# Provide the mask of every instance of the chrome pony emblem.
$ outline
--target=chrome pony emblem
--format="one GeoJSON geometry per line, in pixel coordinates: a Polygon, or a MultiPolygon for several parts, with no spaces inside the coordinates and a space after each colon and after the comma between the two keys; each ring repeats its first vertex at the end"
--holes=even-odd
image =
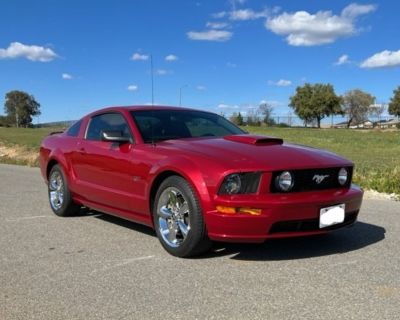
{"type": "Polygon", "coordinates": [[[324,179],[329,177],[329,175],[317,175],[317,174],[313,176],[312,180],[316,182],[318,184],[320,184],[324,179]]]}

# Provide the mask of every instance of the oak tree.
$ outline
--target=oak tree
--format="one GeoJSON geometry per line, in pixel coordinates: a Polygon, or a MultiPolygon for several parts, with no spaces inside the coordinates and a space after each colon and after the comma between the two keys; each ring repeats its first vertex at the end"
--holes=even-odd
{"type": "Polygon", "coordinates": [[[370,106],[374,103],[375,97],[370,94],[359,89],[355,89],[347,92],[342,96],[343,102],[343,107],[344,113],[348,116],[347,127],[349,127],[352,123],[357,124],[367,119],[367,116],[370,111],[370,106]]]}
{"type": "Polygon", "coordinates": [[[290,105],[294,110],[294,111],[306,124],[310,122],[316,121],[319,129],[321,121],[324,117],[336,114],[342,114],[341,103],[341,98],[337,96],[332,85],[330,84],[312,84],[306,83],[304,86],[296,88],[296,94],[290,98],[290,105]]]}

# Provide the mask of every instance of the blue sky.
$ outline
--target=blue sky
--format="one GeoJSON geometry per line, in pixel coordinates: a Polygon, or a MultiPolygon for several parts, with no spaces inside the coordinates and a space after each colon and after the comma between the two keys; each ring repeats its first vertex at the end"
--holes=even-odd
{"type": "Polygon", "coordinates": [[[235,111],[250,112],[263,100],[274,106],[274,115],[288,115],[288,102],[296,87],[307,82],[320,82],[333,84],[338,95],[348,90],[358,88],[373,94],[379,103],[388,103],[394,88],[400,85],[400,44],[399,40],[400,20],[398,16],[400,5],[399,1],[313,1],[203,0],[89,1],[37,1],[5,0],[0,3],[0,96],[4,99],[6,92],[16,89],[30,92],[42,104],[40,122],[75,119],[103,106],[145,104],[151,102],[150,53],[153,57],[154,67],[155,103],[178,106],[180,88],[182,88],[182,105],[228,114],[235,111]]]}

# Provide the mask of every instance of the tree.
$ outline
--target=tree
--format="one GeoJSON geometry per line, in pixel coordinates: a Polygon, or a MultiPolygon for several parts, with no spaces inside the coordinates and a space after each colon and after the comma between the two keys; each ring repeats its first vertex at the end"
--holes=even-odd
{"type": "Polygon", "coordinates": [[[237,114],[236,112],[233,112],[231,116],[230,115],[229,119],[231,122],[236,124],[237,114]]]}
{"type": "Polygon", "coordinates": [[[341,103],[341,98],[335,94],[333,86],[330,84],[311,84],[307,83],[302,87],[296,87],[296,94],[290,98],[290,105],[294,110],[294,112],[307,124],[316,121],[318,128],[320,128],[320,123],[323,118],[334,114],[342,114],[341,103]]]}
{"type": "Polygon", "coordinates": [[[243,118],[240,112],[239,112],[236,118],[236,124],[240,126],[244,124],[243,119],[243,118]]]}
{"type": "Polygon", "coordinates": [[[229,120],[233,123],[237,125],[239,125],[239,126],[244,124],[243,118],[240,112],[238,113],[234,112],[230,117],[229,120]]]}
{"type": "Polygon", "coordinates": [[[385,105],[383,103],[381,104],[375,104],[370,106],[369,110],[369,114],[374,117],[378,118],[379,121],[381,119],[381,115],[384,113],[385,109],[385,105]]]}
{"type": "Polygon", "coordinates": [[[9,117],[5,116],[0,116],[0,127],[4,127],[3,126],[7,127],[11,125],[11,121],[10,121],[11,119],[9,117]]]}
{"type": "Polygon", "coordinates": [[[275,124],[275,122],[272,117],[273,109],[273,107],[269,104],[266,102],[261,102],[258,109],[259,111],[259,113],[261,113],[263,117],[263,120],[262,120],[265,124],[270,126],[275,124]]]}
{"type": "Polygon", "coordinates": [[[363,91],[358,89],[354,89],[345,93],[343,97],[342,96],[343,102],[344,111],[348,118],[347,128],[353,123],[359,123],[367,119],[367,115],[370,110],[370,106],[374,103],[375,97],[363,91]]]}
{"type": "Polygon", "coordinates": [[[399,117],[400,117],[400,86],[398,87],[393,92],[393,96],[390,101],[388,110],[389,114],[399,117]]]}
{"type": "Polygon", "coordinates": [[[8,118],[12,119],[17,127],[21,126],[26,127],[32,124],[32,116],[40,115],[40,105],[33,96],[25,92],[14,90],[16,91],[11,91],[6,94],[6,99],[4,107],[5,113],[7,114],[8,118]]]}

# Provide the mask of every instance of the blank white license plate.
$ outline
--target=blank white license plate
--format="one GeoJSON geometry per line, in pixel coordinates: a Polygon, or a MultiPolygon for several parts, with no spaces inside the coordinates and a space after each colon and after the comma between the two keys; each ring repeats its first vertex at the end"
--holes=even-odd
{"type": "Polygon", "coordinates": [[[334,206],[323,208],[320,209],[320,212],[319,227],[322,228],[328,227],[337,224],[344,222],[345,214],[345,204],[340,204],[334,206]]]}

